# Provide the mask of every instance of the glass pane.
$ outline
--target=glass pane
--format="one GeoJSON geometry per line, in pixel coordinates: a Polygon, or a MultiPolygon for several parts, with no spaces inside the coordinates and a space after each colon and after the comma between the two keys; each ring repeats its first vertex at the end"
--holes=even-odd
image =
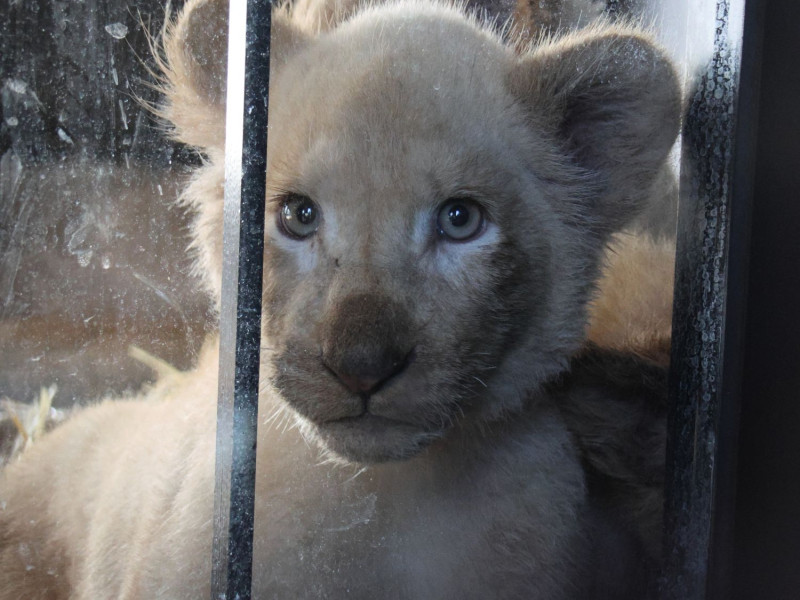
{"type": "MultiPolygon", "coordinates": [[[[158,461],[163,451],[137,437],[146,427],[111,407],[125,411],[159,379],[154,396],[161,394],[195,364],[205,336],[214,328],[211,305],[192,270],[188,211],[177,199],[192,171],[202,162],[195,151],[166,138],[163,124],[152,111],[162,96],[153,86],[155,64],[148,35],[158,35],[165,17],[161,0],[132,3],[113,0],[105,2],[5,2],[0,10],[3,23],[0,46],[0,463],[27,479],[24,485],[13,475],[0,483],[0,598],[64,597],[70,584],[77,586],[70,597],[122,597],[115,587],[104,590],[78,583],[87,561],[96,560],[118,587],[125,585],[94,544],[98,518],[121,524],[120,512],[144,513],[144,498],[151,496],[147,480],[135,481],[119,464],[141,469],[146,460],[158,461]],[[129,482],[120,489],[129,504],[116,512],[101,506],[110,499],[102,484],[112,485],[115,475],[129,482]],[[87,408],[106,398],[120,399],[105,409],[87,408]],[[43,434],[58,425],[54,437],[43,434]],[[66,539],[63,548],[52,539],[66,539]],[[74,415],[71,425],[59,425],[74,415]],[[123,455],[140,454],[140,461],[123,455]]],[[[135,538],[131,528],[122,537],[135,538]]]]}
{"type": "MultiPolygon", "coordinates": [[[[458,598],[641,598],[654,593],[661,564],[666,413],[678,192],[696,166],[680,162],[681,87],[691,88],[714,52],[717,3],[567,0],[511,3],[477,0],[462,7],[422,2],[379,3],[369,9],[348,0],[298,0],[275,10],[272,35],[261,370],[253,577],[253,597],[458,598]],[[651,34],[612,20],[618,15],[655,23],[651,34]]],[[[193,0],[168,6],[173,24],[162,30],[162,6],[90,1],[11,5],[2,56],[0,287],[0,394],[12,400],[3,405],[0,444],[7,467],[0,489],[0,597],[197,598],[210,596],[218,354],[223,244],[227,1],[193,0]],[[74,412],[69,422],[41,435],[74,412]]]]}
{"type": "Polygon", "coordinates": [[[140,14],[132,13],[124,3],[56,3],[51,6],[17,2],[6,8],[2,64],[2,123],[0,264],[3,294],[0,310],[0,387],[2,394],[18,402],[30,402],[44,387],[57,386],[51,402],[59,409],[108,394],[118,395],[137,390],[156,374],[148,364],[128,355],[130,345],[181,370],[190,367],[206,328],[207,301],[194,291],[198,281],[189,274],[187,217],[175,200],[188,170],[198,163],[194,153],[165,140],[157,121],[145,106],[159,97],[148,85],[150,78],[146,26],[157,32],[163,14],[158,2],[142,3],[140,14]]]}

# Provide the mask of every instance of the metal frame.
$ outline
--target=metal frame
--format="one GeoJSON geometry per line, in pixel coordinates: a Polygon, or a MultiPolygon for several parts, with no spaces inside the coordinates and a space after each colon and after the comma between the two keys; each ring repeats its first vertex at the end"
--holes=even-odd
{"type": "Polygon", "coordinates": [[[756,133],[753,126],[757,101],[757,61],[753,60],[759,42],[753,24],[758,1],[747,2],[742,39],[731,39],[731,4],[745,0],[718,0],[714,55],[693,91],[684,129],[681,191],[676,268],[665,515],[666,561],[660,594],[663,599],[729,598],[733,507],[743,347],[741,335],[745,312],[749,218],[753,174],[749,154],[756,133]]]}
{"type": "Polygon", "coordinates": [[[661,600],[727,599],[731,597],[737,454],[742,381],[750,224],[753,184],[753,150],[756,137],[763,1],[753,0],[718,0],[713,58],[692,92],[684,130],[682,156],[682,178],[676,266],[665,513],[665,568],[660,585],[661,600]],[[730,22],[733,7],[744,11],[741,38],[730,33],[739,25],[730,22]]]}
{"type": "Polygon", "coordinates": [[[261,324],[261,304],[263,269],[267,138],[270,61],[271,3],[264,0],[248,0],[246,6],[239,0],[230,0],[229,29],[224,218],[222,301],[220,315],[220,367],[217,430],[212,577],[212,599],[250,599],[251,591],[261,324]]]}

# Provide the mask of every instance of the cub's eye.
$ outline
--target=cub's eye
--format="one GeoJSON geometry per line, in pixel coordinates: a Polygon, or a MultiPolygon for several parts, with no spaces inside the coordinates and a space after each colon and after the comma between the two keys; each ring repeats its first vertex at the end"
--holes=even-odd
{"type": "Polygon", "coordinates": [[[467,241],[481,234],[484,229],[484,211],[478,203],[468,198],[451,198],[442,205],[437,216],[437,227],[440,234],[453,241],[467,241]]]}
{"type": "Polygon", "coordinates": [[[285,197],[282,203],[279,213],[279,221],[282,231],[290,237],[301,239],[309,237],[317,231],[320,223],[320,212],[318,207],[310,198],[297,194],[290,194],[285,197]]]}

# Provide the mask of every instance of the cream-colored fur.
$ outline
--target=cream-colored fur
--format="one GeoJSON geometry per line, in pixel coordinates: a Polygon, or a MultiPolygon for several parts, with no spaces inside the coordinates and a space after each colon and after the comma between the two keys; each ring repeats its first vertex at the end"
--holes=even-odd
{"type": "Polygon", "coordinates": [[[598,284],[597,296],[590,306],[590,325],[588,331],[588,339],[599,346],[624,351],[631,351],[661,364],[669,364],[669,359],[675,254],[675,239],[651,236],[644,231],[618,235],[610,246],[603,275],[598,284]]]}
{"type": "MultiPolygon", "coordinates": [[[[305,3],[276,10],[270,119],[262,372],[255,535],[254,594],[255,598],[633,598],[641,592],[638,533],[623,524],[632,519],[596,501],[587,486],[578,447],[556,403],[567,383],[554,383],[585,340],[586,310],[606,242],[641,209],[677,132],[680,98],[671,64],[645,34],[628,27],[601,25],[518,52],[491,27],[447,4],[410,0],[354,10],[311,11],[305,3]],[[480,208],[486,222],[471,240],[455,242],[437,231],[437,215],[452,197],[480,208]],[[279,215],[288,201],[300,196],[313,200],[320,216],[318,231],[304,240],[287,235],[279,215]]],[[[170,376],[137,401],[105,401],[62,426],[6,470],[0,491],[0,598],[201,598],[209,596],[217,351],[211,343],[194,373],[170,376]]],[[[194,239],[209,292],[219,295],[221,241],[225,1],[190,0],[165,40],[168,105],[163,109],[180,139],[200,147],[209,159],[185,194],[197,213],[194,239]]]]}

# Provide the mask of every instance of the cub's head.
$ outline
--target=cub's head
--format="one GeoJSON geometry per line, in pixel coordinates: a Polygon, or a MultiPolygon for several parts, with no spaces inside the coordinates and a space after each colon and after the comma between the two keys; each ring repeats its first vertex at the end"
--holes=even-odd
{"type": "MultiPolygon", "coordinates": [[[[304,24],[309,20],[285,7],[275,14],[272,63],[264,295],[264,358],[273,385],[308,433],[339,457],[359,462],[410,457],[463,420],[479,421],[511,415],[529,401],[540,383],[560,370],[584,338],[585,311],[606,239],[633,218],[676,136],[680,108],[679,87],[670,63],[647,37],[631,29],[613,26],[594,27],[518,54],[488,28],[448,5],[410,1],[363,9],[323,33],[304,24]]],[[[222,2],[189,2],[167,42],[170,83],[166,112],[181,139],[203,148],[211,160],[186,193],[197,209],[196,243],[212,294],[220,293],[225,21],[222,2]]]]}

